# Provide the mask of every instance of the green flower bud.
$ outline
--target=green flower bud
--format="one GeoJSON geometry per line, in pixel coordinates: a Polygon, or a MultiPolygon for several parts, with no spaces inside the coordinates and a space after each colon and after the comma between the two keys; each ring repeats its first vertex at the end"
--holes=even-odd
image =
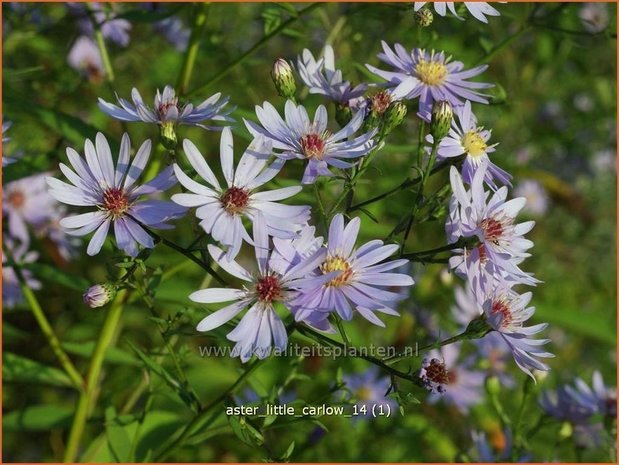
{"type": "Polygon", "coordinates": [[[296,88],[295,78],[294,77],[292,68],[289,63],[282,58],[278,58],[274,63],[272,68],[271,75],[276,89],[279,95],[288,99],[294,99],[296,88]]]}
{"type": "Polygon", "coordinates": [[[96,308],[105,305],[111,301],[116,295],[117,290],[116,286],[110,283],[106,283],[102,284],[97,284],[90,287],[83,295],[83,300],[85,304],[91,308],[96,308]]]}
{"type": "Polygon", "coordinates": [[[485,383],[486,389],[489,394],[493,396],[498,396],[501,390],[501,384],[499,378],[496,376],[491,376],[486,379],[485,383]]]}
{"type": "Polygon", "coordinates": [[[433,14],[429,9],[424,7],[419,10],[415,14],[415,20],[418,25],[422,27],[427,27],[431,25],[434,17],[433,14]]]}
{"type": "Polygon", "coordinates": [[[383,134],[387,135],[403,122],[407,113],[407,108],[405,104],[400,101],[396,101],[390,105],[385,113],[383,123],[383,134]]]}
{"type": "Polygon", "coordinates": [[[494,329],[487,322],[485,315],[481,315],[469,323],[465,331],[466,339],[478,339],[483,337],[494,329]]]}
{"type": "Polygon", "coordinates": [[[175,123],[171,121],[167,121],[162,123],[160,127],[160,131],[161,141],[164,147],[169,150],[175,150],[178,142],[177,137],[175,131],[175,123]]]}
{"type": "Polygon", "coordinates": [[[433,103],[431,119],[431,128],[430,132],[436,143],[437,143],[447,135],[451,126],[453,115],[453,110],[451,105],[446,101],[437,101],[433,103]]]}

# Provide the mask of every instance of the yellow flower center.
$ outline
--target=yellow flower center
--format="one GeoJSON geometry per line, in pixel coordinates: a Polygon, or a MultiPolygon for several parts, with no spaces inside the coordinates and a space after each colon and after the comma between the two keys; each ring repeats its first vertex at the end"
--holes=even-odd
{"type": "Polygon", "coordinates": [[[420,60],[415,69],[419,79],[426,84],[432,86],[438,86],[443,83],[448,73],[447,67],[443,63],[432,61],[420,60]]]}
{"type": "Polygon", "coordinates": [[[356,390],[355,394],[358,400],[362,401],[366,401],[371,400],[372,396],[372,390],[369,388],[364,386],[356,390]]]}
{"type": "Polygon", "coordinates": [[[344,258],[337,256],[332,256],[334,257],[329,257],[321,267],[321,271],[325,274],[337,271],[342,271],[342,273],[337,277],[328,282],[326,286],[338,287],[348,282],[353,273],[350,265],[344,258]]]}
{"type": "Polygon", "coordinates": [[[487,145],[485,141],[477,131],[472,130],[465,134],[461,141],[462,145],[467,153],[469,155],[473,157],[480,157],[486,153],[487,145]]]}

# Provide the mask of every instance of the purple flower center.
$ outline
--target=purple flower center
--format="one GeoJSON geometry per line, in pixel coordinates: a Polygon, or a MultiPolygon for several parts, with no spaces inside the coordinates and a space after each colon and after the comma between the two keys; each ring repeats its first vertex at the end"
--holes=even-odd
{"type": "Polygon", "coordinates": [[[103,209],[107,211],[115,218],[122,216],[129,209],[129,200],[127,195],[123,189],[119,188],[107,188],[103,194],[103,209]]]}
{"type": "Polygon", "coordinates": [[[371,108],[372,112],[378,115],[381,115],[385,113],[392,101],[392,98],[390,93],[386,91],[381,91],[371,97],[370,100],[371,108]]]}
{"type": "Polygon", "coordinates": [[[417,76],[422,82],[430,86],[440,86],[445,80],[448,74],[447,67],[442,63],[435,61],[429,61],[421,59],[416,66],[415,69],[417,76]]]}
{"type": "Polygon", "coordinates": [[[487,261],[487,252],[485,247],[486,246],[482,244],[478,246],[478,250],[479,254],[480,262],[482,265],[486,263],[487,261]]]}
{"type": "Polygon", "coordinates": [[[18,190],[19,191],[14,191],[9,194],[8,199],[10,205],[16,209],[17,209],[21,208],[24,204],[26,199],[26,197],[23,192],[18,190]]]}
{"type": "Polygon", "coordinates": [[[481,226],[483,230],[485,240],[498,244],[499,240],[503,237],[505,230],[503,222],[500,221],[494,218],[486,218],[481,222],[481,226]]]}
{"type": "Polygon", "coordinates": [[[491,309],[491,314],[502,314],[501,327],[503,328],[507,327],[513,320],[510,308],[509,307],[506,302],[502,300],[498,300],[493,302],[491,309]]]}
{"type": "Polygon", "coordinates": [[[327,286],[332,287],[339,287],[347,283],[353,274],[353,271],[350,265],[344,258],[337,256],[329,257],[320,267],[321,271],[325,274],[337,271],[343,271],[340,275],[327,283],[327,286]]]}
{"type": "Polygon", "coordinates": [[[321,134],[313,133],[307,134],[301,137],[300,141],[303,152],[305,156],[309,159],[314,159],[322,160],[324,156],[326,147],[326,140],[329,134],[326,130],[321,134]]]}
{"type": "Polygon", "coordinates": [[[436,383],[440,385],[447,385],[451,382],[450,373],[446,368],[446,364],[438,359],[434,358],[425,366],[425,377],[428,381],[436,383]]]}
{"type": "Polygon", "coordinates": [[[269,275],[258,279],[256,286],[256,293],[259,300],[263,302],[270,303],[275,300],[281,299],[282,293],[282,287],[280,282],[278,278],[274,276],[269,275]]]}
{"type": "Polygon", "coordinates": [[[224,209],[231,214],[237,214],[243,211],[247,206],[249,202],[249,193],[241,188],[235,187],[231,187],[221,196],[220,200],[224,209]]]}
{"type": "Polygon", "coordinates": [[[168,112],[170,108],[175,107],[177,107],[177,98],[174,98],[169,100],[161,102],[156,109],[157,113],[158,116],[160,120],[165,120],[168,112]]]}

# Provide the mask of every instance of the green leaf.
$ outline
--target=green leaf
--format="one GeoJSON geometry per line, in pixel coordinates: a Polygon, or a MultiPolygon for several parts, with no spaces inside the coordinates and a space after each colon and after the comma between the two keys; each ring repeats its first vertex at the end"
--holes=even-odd
{"type": "Polygon", "coordinates": [[[33,405],[21,410],[11,412],[7,414],[3,415],[2,425],[4,431],[43,431],[48,432],[53,428],[65,428],[70,426],[70,422],[73,412],[73,406],[45,405],[33,405]]]}
{"type": "Polygon", "coordinates": [[[70,289],[73,289],[84,293],[90,286],[90,282],[84,278],[67,272],[57,267],[42,263],[30,263],[28,264],[24,264],[23,267],[33,272],[36,277],[46,281],[61,285],[70,289]]]}
{"type": "Polygon", "coordinates": [[[40,363],[10,352],[4,352],[2,358],[2,376],[4,382],[10,382],[34,384],[46,384],[54,386],[68,387],[72,387],[73,384],[67,375],[62,371],[56,368],[49,366],[40,363]]]}
{"type": "Polygon", "coordinates": [[[165,369],[161,364],[155,361],[129,341],[127,341],[131,348],[137,355],[148,369],[160,377],[172,390],[176,392],[182,401],[190,408],[195,411],[199,410],[200,404],[194,393],[188,389],[165,369]]]}
{"type": "Polygon", "coordinates": [[[536,304],[536,319],[540,321],[546,321],[552,325],[556,325],[568,330],[573,333],[613,346],[616,342],[615,323],[611,323],[607,317],[598,313],[590,313],[584,316],[582,310],[566,307],[562,304],[560,308],[544,304],[540,305],[536,304]]]}
{"type": "MultiPolygon", "coordinates": [[[[137,366],[141,366],[140,361],[131,355],[116,347],[109,347],[106,351],[104,360],[108,363],[123,365],[137,366]]],[[[91,357],[94,350],[95,344],[94,340],[87,342],[63,342],[62,347],[68,352],[72,354],[87,358],[91,357]]]]}
{"type": "Polygon", "coordinates": [[[133,461],[131,457],[131,439],[127,430],[127,425],[123,424],[117,416],[115,408],[111,406],[106,409],[105,413],[106,423],[105,421],[106,430],[106,434],[108,445],[114,457],[115,461],[120,463],[133,461]]]}
{"type": "MultiPolygon", "coordinates": [[[[79,118],[54,109],[49,109],[7,91],[3,96],[5,106],[11,109],[11,113],[20,114],[33,119],[49,128],[69,141],[79,146],[83,146],[85,138],[94,139],[97,132],[103,132],[79,118]]],[[[113,152],[117,152],[119,148],[118,142],[106,135],[113,152]]]]}

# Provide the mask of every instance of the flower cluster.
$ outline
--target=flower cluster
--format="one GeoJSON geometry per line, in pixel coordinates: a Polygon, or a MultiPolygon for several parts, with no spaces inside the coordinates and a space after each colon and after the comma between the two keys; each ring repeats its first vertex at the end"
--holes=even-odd
{"type": "Polygon", "coordinates": [[[580,378],[576,378],[573,385],[564,385],[554,390],[543,391],[539,401],[541,406],[547,414],[559,420],[568,422],[573,425],[576,444],[582,447],[601,447],[604,442],[604,430],[598,419],[615,419],[617,415],[617,395],[616,388],[610,387],[605,384],[600,371],[594,371],[592,379],[592,388],[580,378]]]}

